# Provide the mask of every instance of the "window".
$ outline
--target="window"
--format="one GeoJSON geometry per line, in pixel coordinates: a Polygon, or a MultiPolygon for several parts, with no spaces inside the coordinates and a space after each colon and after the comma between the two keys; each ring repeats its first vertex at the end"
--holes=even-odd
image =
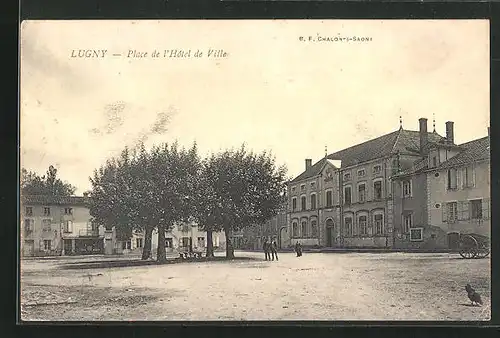
{"type": "Polygon", "coordinates": [[[44,240],[44,250],[49,251],[51,250],[51,240],[44,240]]]}
{"type": "Polygon", "coordinates": [[[311,236],[313,237],[317,237],[318,235],[318,231],[317,222],[316,220],[312,220],[311,223],[311,236]]]}
{"type": "Polygon", "coordinates": [[[73,230],[73,222],[69,220],[63,223],[63,231],[66,233],[71,233],[73,230]]]}
{"type": "Polygon", "coordinates": [[[423,239],[423,228],[414,228],[410,229],[410,241],[422,241],[423,239]]]}
{"type": "Polygon", "coordinates": [[[364,177],[366,174],[365,169],[361,169],[357,171],[357,176],[360,177],[364,177]]]}
{"type": "Polygon", "coordinates": [[[447,222],[450,223],[455,223],[457,220],[457,202],[450,202],[448,203],[447,204],[447,222]]]}
{"type": "Polygon", "coordinates": [[[375,165],[373,168],[373,174],[380,174],[381,172],[381,165],[375,165]]]}
{"type": "Polygon", "coordinates": [[[450,190],[455,190],[457,187],[457,170],[455,169],[449,169],[448,172],[447,189],[450,190]]]}
{"type": "Polygon", "coordinates": [[[302,184],[301,187],[301,191],[305,191],[305,184],[302,184]]]}
{"type": "Polygon", "coordinates": [[[359,184],[358,189],[358,194],[359,202],[362,203],[366,201],[366,186],[363,182],[363,184],[359,184]]]}
{"type": "Polygon", "coordinates": [[[333,205],[333,194],[332,190],[328,190],[330,191],[326,191],[326,207],[332,207],[333,205]]]}
{"type": "Polygon", "coordinates": [[[30,232],[33,231],[33,222],[34,224],[33,220],[29,219],[25,219],[24,222],[24,228],[26,232],[30,232]]]}
{"type": "Polygon", "coordinates": [[[205,238],[203,237],[198,237],[198,247],[203,248],[205,247],[205,238]]]}
{"type": "Polygon", "coordinates": [[[345,217],[344,220],[344,232],[345,236],[351,236],[353,235],[352,218],[353,217],[345,217]]]}
{"type": "Polygon", "coordinates": [[[412,195],[412,185],[410,180],[406,180],[402,182],[403,188],[403,197],[411,197],[412,195]]]}
{"type": "Polygon", "coordinates": [[[379,235],[382,234],[383,234],[383,214],[375,214],[374,217],[375,233],[379,235]]]}
{"type": "Polygon", "coordinates": [[[296,211],[297,207],[297,200],[295,196],[293,199],[292,197],[292,211],[296,211]]]}
{"type": "Polygon", "coordinates": [[[344,204],[348,205],[351,204],[352,201],[351,196],[351,187],[347,186],[349,187],[344,187],[344,204]]]}
{"type": "Polygon", "coordinates": [[[126,250],[130,250],[131,248],[131,240],[125,240],[127,241],[123,241],[122,244],[122,249],[124,250],[128,249],[126,250]]]}
{"type": "Polygon", "coordinates": [[[483,218],[482,211],[482,200],[480,199],[476,199],[478,200],[473,200],[469,201],[470,206],[469,208],[471,215],[471,219],[481,219],[483,218]]]}
{"type": "Polygon", "coordinates": [[[311,206],[311,210],[315,210],[316,208],[316,194],[312,194],[310,197],[311,206]]]}
{"type": "Polygon", "coordinates": [[[313,190],[316,186],[316,182],[311,182],[310,185],[313,190]]]}
{"type": "Polygon", "coordinates": [[[351,179],[351,175],[348,171],[346,174],[345,172],[343,176],[344,180],[345,181],[350,181],[351,179]]]}
{"type": "Polygon", "coordinates": [[[467,167],[463,169],[464,184],[464,188],[467,188],[474,187],[473,170],[473,168],[471,167],[467,167]]]}
{"type": "Polygon", "coordinates": [[[33,216],[33,208],[31,207],[27,207],[26,206],[25,211],[26,216],[33,216]]]}
{"type": "Polygon", "coordinates": [[[44,216],[50,216],[51,214],[51,212],[50,207],[44,207],[44,216]]]}
{"type": "Polygon", "coordinates": [[[409,232],[413,225],[413,215],[412,213],[408,213],[408,214],[403,215],[403,220],[404,232],[407,233],[409,232]]]}
{"type": "Polygon", "coordinates": [[[291,191],[293,194],[296,190],[296,188],[294,185],[291,189],[291,191]]]}
{"type": "Polygon", "coordinates": [[[67,215],[72,215],[73,213],[73,212],[72,208],[65,208],[64,210],[64,214],[67,215]]]}
{"type": "Polygon", "coordinates": [[[374,198],[375,200],[379,200],[382,199],[382,182],[380,181],[376,181],[373,183],[374,187],[374,198]]]}
{"type": "Polygon", "coordinates": [[[189,245],[189,239],[191,238],[187,237],[182,237],[181,240],[181,246],[184,247],[188,247],[189,245]]]}
{"type": "Polygon", "coordinates": [[[138,248],[142,248],[143,246],[143,239],[141,238],[136,238],[136,247],[138,248]]]}
{"type": "Polygon", "coordinates": [[[173,248],[173,239],[171,238],[166,238],[165,241],[165,247],[168,248],[173,248]]]}
{"type": "Polygon", "coordinates": [[[294,237],[298,237],[298,226],[297,222],[293,222],[292,227],[292,236],[294,237]]]}
{"type": "Polygon", "coordinates": [[[437,165],[437,159],[434,155],[432,162],[433,163],[433,167],[436,167],[437,165]]]}
{"type": "Polygon", "coordinates": [[[301,209],[302,211],[306,210],[306,198],[307,197],[303,196],[301,198],[301,209]]]}
{"type": "Polygon", "coordinates": [[[360,232],[361,235],[366,235],[367,233],[367,216],[363,215],[364,216],[359,216],[358,221],[360,232]]]}
{"type": "Polygon", "coordinates": [[[42,222],[42,231],[50,231],[51,229],[51,220],[49,219],[43,219],[42,222]]]}
{"type": "Polygon", "coordinates": [[[301,224],[302,228],[302,232],[301,237],[304,238],[308,237],[307,225],[307,221],[303,220],[301,224]]]}

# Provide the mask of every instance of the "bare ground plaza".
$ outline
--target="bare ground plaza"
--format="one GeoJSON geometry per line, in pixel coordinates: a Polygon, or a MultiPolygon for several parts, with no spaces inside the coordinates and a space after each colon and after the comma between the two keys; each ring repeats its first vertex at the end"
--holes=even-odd
{"type": "Polygon", "coordinates": [[[280,253],[278,261],[264,261],[264,253],[236,251],[236,260],[181,262],[170,264],[133,265],[141,259],[137,257],[67,257],[26,259],[21,261],[21,320],[39,321],[99,321],[103,320],[156,321],[183,320],[490,320],[490,259],[461,259],[458,254],[400,253],[307,253],[297,258],[294,253],[280,253]],[[483,297],[484,306],[471,306],[463,286],[471,284],[483,297]]]}

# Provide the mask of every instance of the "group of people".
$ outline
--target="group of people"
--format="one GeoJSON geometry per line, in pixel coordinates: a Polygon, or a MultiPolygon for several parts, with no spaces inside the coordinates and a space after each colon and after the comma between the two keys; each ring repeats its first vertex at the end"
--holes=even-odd
{"type": "Polygon", "coordinates": [[[277,245],[276,240],[274,239],[270,242],[269,243],[267,238],[264,239],[263,247],[265,255],[265,260],[273,260],[274,262],[274,259],[278,260],[277,245]]]}

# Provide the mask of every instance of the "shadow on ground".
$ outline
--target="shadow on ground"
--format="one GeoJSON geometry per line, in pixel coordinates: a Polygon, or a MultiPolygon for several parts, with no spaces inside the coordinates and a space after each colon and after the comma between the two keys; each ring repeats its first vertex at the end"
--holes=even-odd
{"type": "Polygon", "coordinates": [[[160,265],[202,262],[219,262],[226,261],[230,262],[247,261],[258,261],[259,259],[252,257],[236,257],[232,259],[228,259],[225,257],[214,257],[210,258],[202,257],[204,258],[192,259],[183,259],[177,258],[173,259],[169,259],[165,262],[160,263],[160,262],[149,260],[144,261],[139,259],[129,260],[107,260],[88,262],[71,262],[60,264],[60,268],[68,270],[95,269],[103,268],[126,267],[131,267],[155,265],[160,265]]]}

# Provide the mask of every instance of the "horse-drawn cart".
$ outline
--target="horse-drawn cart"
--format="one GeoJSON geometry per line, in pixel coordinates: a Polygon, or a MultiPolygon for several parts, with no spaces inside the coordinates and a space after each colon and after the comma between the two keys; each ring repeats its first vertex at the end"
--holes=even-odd
{"type": "Polygon", "coordinates": [[[490,238],[486,236],[482,235],[474,234],[461,234],[459,244],[459,252],[460,256],[466,259],[481,258],[487,257],[490,253],[490,238]]]}

